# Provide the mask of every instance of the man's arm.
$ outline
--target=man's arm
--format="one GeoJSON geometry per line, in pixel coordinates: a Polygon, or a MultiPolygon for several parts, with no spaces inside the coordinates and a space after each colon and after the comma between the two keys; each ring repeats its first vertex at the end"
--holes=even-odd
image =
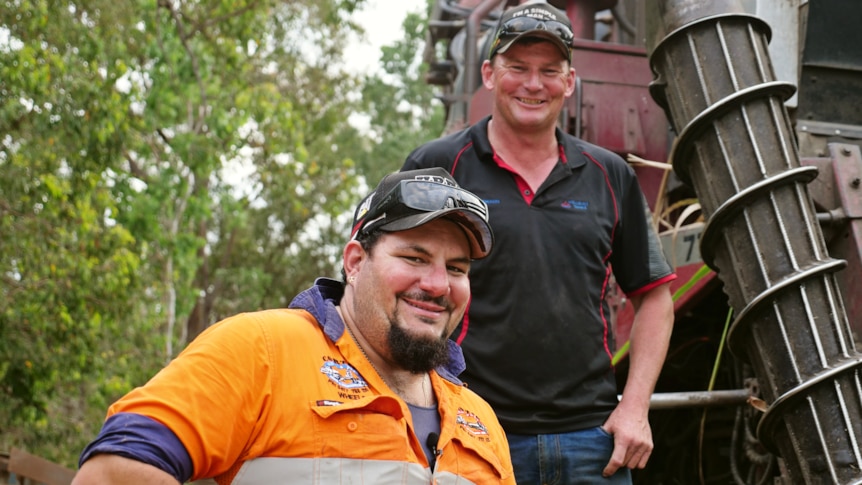
{"type": "Polygon", "coordinates": [[[179,485],[178,481],[171,475],[151,465],[117,455],[101,454],[93,457],[84,463],[72,481],[72,485],[134,485],[138,484],[159,485],[179,485]]]}
{"type": "Polygon", "coordinates": [[[630,338],[631,345],[629,358],[630,364],[627,380],[620,402],[603,426],[614,438],[614,451],[610,461],[604,471],[604,476],[610,476],[621,467],[636,468],[644,468],[653,449],[653,443],[648,417],[650,399],[665,359],[673,326],[673,302],[667,282],[631,299],[635,311],[630,338]]]}

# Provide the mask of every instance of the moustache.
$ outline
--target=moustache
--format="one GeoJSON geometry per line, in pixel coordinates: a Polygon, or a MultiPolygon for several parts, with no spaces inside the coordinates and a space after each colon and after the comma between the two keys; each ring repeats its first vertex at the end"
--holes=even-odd
{"type": "Polygon", "coordinates": [[[429,302],[442,307],[451,313],[453,310],[453,304],[447,297],[443,296],[434,297],[425,292],[417,291],[415,292],[405,292],[400,294],[400,297],[402,297],[423,302],[429,302]]]}

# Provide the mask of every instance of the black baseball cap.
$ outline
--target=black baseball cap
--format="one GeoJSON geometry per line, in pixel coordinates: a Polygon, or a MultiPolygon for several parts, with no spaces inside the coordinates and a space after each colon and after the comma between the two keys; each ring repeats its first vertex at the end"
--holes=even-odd
{"type": "Polygon", "coordinates": [[[357,239],[364,233],[377,229],[387,232],[397,232],[417,227],[442,217],[457,223],[464,231],[470,243],[472,259],[481,259],[488,255],[493,245],[493,235],[488,220],[488,208],[484,201],[474,194],[460,187],[445,169],[438,167],[392,173],[383,177],[374,191],[364,198],[355,210],[351,235],[351,239],[357,239]]]}
{"type": "Polygon", "coordinates": [[[564,12],[546,3],[537,2],[533,3],[525,3],[505,11],[498,22],[493,41],[487,59],[491,59],[498,53],[504,53],[511,45],[520,40],[528,37],[539,38],[549,41],[556,45],[567,60],[571,63],[571,52],[574,36],[570,20],[564,12]]]}

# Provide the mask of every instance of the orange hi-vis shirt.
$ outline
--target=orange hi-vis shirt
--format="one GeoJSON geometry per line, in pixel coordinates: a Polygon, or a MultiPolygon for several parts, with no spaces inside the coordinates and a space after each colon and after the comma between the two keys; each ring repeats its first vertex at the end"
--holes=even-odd
{"type": "Polygon", "coordinates": [[[386,385],[348,333],[334,306],[343,292],[341,283],[320,278],[312,288],[297,296],[290,308],[235,315],[209,328],[147,384],[130,392],[109,408],[108,417],[124,412],[147,417],[169,429],[182,443],[193,464],[192,480],[212,477],[220,484],[247,485],[282,483],[466,484],[515,483],[505,435],[491,407],[454,377],[464,366],[459,347],[450,344],[455,358],[450,366],[430,372],[441,421],[436,464],[433,471],[415,433],[408,405],[386,385]]]}

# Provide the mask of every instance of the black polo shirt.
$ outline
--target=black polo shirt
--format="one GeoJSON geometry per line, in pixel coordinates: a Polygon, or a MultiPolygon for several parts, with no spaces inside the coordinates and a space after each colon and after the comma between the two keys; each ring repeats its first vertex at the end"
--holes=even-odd
{"type": "Polygon", "coordinates": [[[602,424],[617,403],[617,390],[611,360],[614,347],[608,306],[604,299],[612,274],[620,288],[630,296],[675,278],[647,221],[644,199],[633,170],[619,155],[556,130],[562,156],[542,185],[525,199],[514,174],[497,163],[487,135],[488,117],[467,129],[423,145],[409,155],[402,170],[440,166],[449,170],[460,185],[481,197],[488,205],[496,244],[488,257],[473,262],[470,273],[472,297],[467,316],[452,336],[463,347],[467,368],[460,378],[492,405],[507,433],[544,434],[578,430],[602,424]]]}

